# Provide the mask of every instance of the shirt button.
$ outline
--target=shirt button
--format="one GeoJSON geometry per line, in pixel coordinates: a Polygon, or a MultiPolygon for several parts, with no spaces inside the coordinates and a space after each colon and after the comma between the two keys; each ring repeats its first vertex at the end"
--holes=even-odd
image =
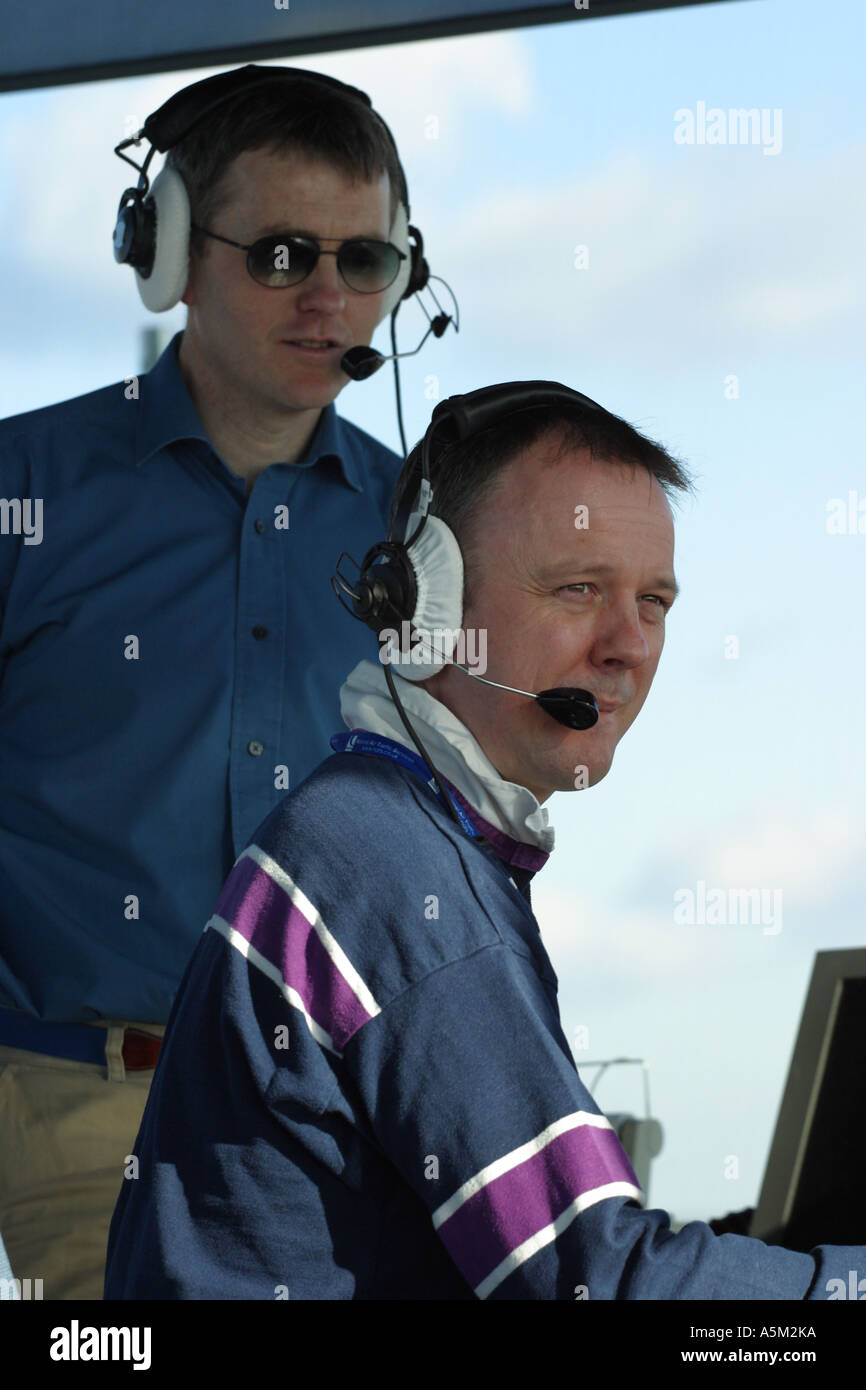
{"type": "Polygon", "coordinates": [[[264,750],[264,746],[259,740],[251,740],[246,747],[249,754],[256,757],[261,755],[264,750]]]}
{"type": "Polygon", "coordinates": [[[260,535],[264,533],[266,528],[264,520],[257,519],[254,524],[256,532],[260,535]]]}
{"type": "Polygon", "coordinates": [[[262,640],[267,636],[268,630],[265,626],[257,625],[252,629],[252,633],[255,639],[262,640]]]}

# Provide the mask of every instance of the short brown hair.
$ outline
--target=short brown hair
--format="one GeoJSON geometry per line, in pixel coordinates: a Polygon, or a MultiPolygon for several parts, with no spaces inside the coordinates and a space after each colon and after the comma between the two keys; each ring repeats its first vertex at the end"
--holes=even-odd
{"type": "MultiPolygon", "coordinates": [[[[408,194],[397,151],[382,119],[359,98],[316,82],[301,80],[242,90],[200,122],[170,150],[165,163],[180,174],[188,192],[193,222],[210,230],[214,216],[225,201],[224,175],[235,157],[248,150],[266,149],[276,153],[296,153],[315,157],[343,171],[350,178],[370,181],[385,171],[389,175],[392,222],[399,202],[408,207],[408,194]]],[[[192,255],[201,255],[207,240],[194,230],[189,241],[192,255]]]]}
{"type": "MultiPolygon", "coordinates": [[[[589,448],[592,459],[643,468],[657,480],[669,501],[675,500],[676,492],[694,493],[694,483],[683,464],[665,449],[610,411],[574,404],[539,406],[502,416],[489,427],[442,449],[431,465],[430,478],[433,494],[430,512],[445,522],[456,536],[464,556],[467,583],[477,537],[476,521],[481,505],[502,469],[535,444],[549,439],[558,444],[557,457],[568,450],[589,448]]],[[[410,471],[420,467],[420,442],[410,454],[396,483],[391,516],[394,521],[410,471]]]]}

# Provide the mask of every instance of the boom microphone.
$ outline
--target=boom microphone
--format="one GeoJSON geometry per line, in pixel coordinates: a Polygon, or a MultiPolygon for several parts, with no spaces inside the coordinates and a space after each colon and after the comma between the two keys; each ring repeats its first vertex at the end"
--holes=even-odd
{"type": "Polygon", "coordinates": [[[488,679],[452,661],[446,662],[476,679],[493,686],[535,699],[543,710],[553,718],[567,727],[577,730],[585,730],[595,726],[599,717],[599,709],[595,698],[591,692],[579,688],[567,687],[556,687],[537,693],[523,691],[488,679]]]}
{"type": "Polygon", "coordinates": [[[454,321],[451,315],[440,313],[434,317],[416,348],[412,351],[385,355],[370,346],[358,346],[350,348],[340,360],[340,368],[351,380],[358,381],[367,379],[377,371],[388,361],[393,361],[417,354],[432,332],[436,338],[441,337],[450,323],[454,321]]]}

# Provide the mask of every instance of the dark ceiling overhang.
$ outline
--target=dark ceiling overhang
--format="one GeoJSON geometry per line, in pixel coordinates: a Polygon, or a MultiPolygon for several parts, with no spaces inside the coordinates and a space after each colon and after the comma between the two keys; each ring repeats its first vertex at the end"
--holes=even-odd
{"type": "Polygon", "coordinates": [[[588,9],[576,9],[573,0],[550,4],[543,0],[371,0],[213,0],[87,0],[81,5],[64,0],[45,0],[23,5],[20,0],[0,0],[0,91],[7,91],[291,57],[550,23],[572,23],[640,12],[701,4],[738,3],[742,0],[590,0],[588,9]]]}

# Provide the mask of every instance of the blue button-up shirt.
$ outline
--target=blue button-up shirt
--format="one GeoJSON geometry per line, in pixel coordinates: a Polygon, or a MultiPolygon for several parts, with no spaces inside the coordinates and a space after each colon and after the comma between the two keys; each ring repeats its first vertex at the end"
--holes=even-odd
{"type": "Polygon", "coordinates": [[[234,861],[276,803],[330,753],[328,738],[341,724],[338,689],[356,662],[375,653],[374,635],[343,610],[331,590],[330,575],[343,548],[357,559],[384,534],[399,457],[326,408],[303,459],[266,467],[251,489],[216,455],[179,371],[178,333],[149,374],[0,423],[0,1004],[51,1020],[165,1021],[181,975],[234,861]]]}

